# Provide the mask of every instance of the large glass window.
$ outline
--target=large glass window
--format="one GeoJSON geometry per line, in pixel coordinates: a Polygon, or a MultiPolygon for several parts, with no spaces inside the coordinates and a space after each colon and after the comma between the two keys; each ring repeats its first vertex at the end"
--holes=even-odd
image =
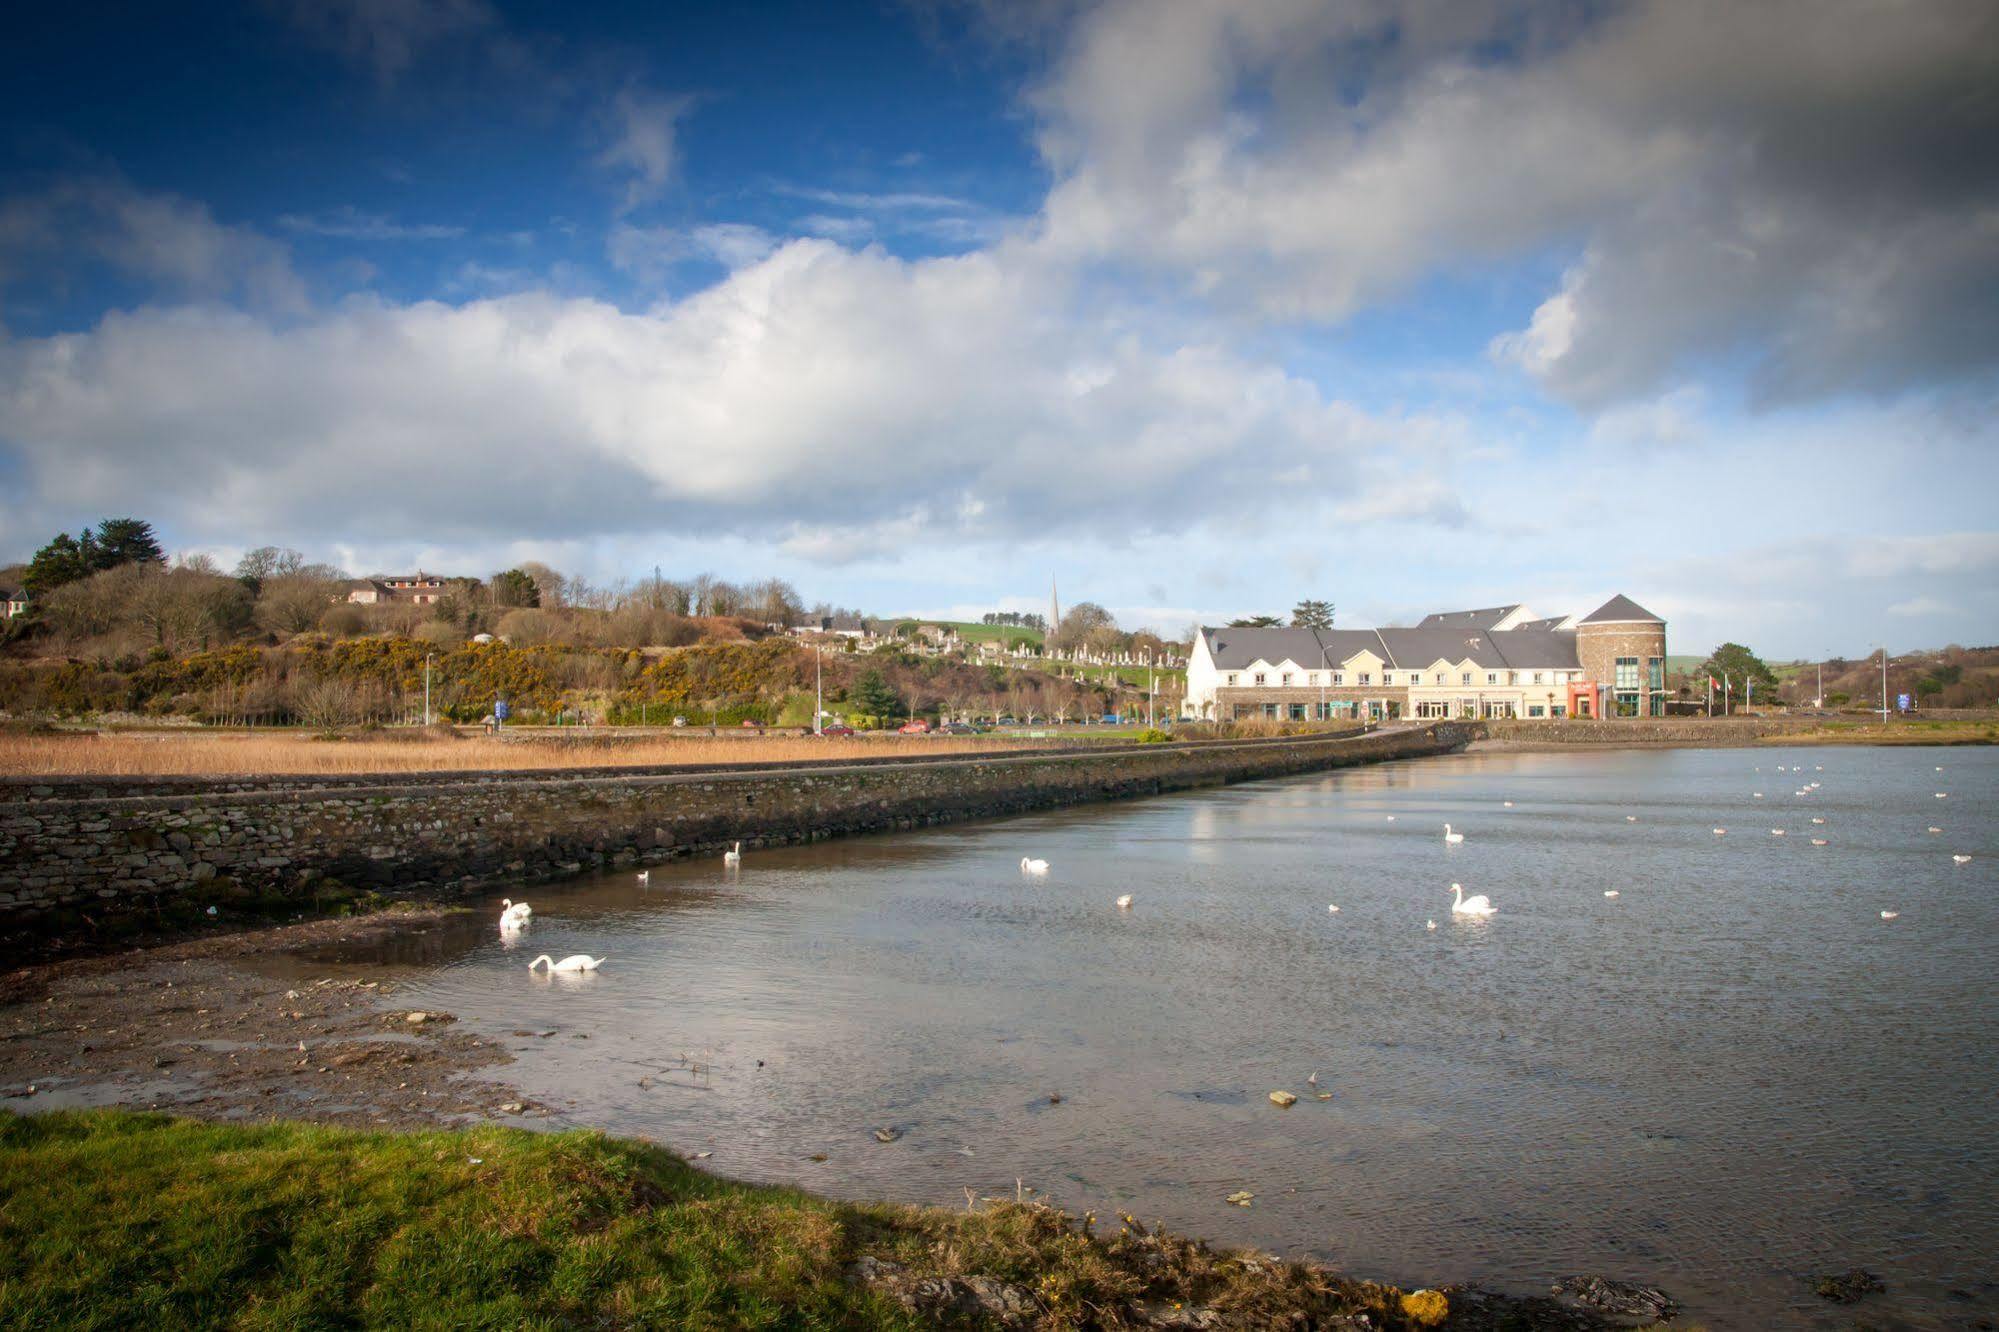
{"type": "Polygon", "coordinates": [[[1306,719],[1306,705],[1302,703],[1295,703],[1290,705],[1290,719],[1294,721],[1302,721],[1306,719]]]}
{"type": "Polygon", "coordinates": [[[1639,662],[1637,657],[1618,657],[1615,661],[1615,674],[1614,687],[1618,690],[1636,690],[1639,686],[1639,662]]]}
{"type": "Polygon", "coordinates": [[[1648,687],[1653,690],[1660,690],[1664,688],[1664,659],[1660,657],[1649,657],[1648,662],[1648,687]]]}

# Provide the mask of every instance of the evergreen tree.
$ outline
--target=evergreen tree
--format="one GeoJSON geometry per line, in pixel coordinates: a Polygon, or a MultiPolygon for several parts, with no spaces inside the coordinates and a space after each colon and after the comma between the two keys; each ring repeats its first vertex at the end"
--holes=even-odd
{"type": "Polygon", "coordinates": [[[1740,697],[1745,691],[1745,682],[1753,682],[1757,690],[1774,698],[1778,684],[1776,677],[1766,664],[1745,646],[1728,642],[1717,647],[1701,668],[1706,677],[1720,681],[1727,674],[1731,694],[1740,697]]]}
{"type": "Polygon", "coordinates": [[[540,608],[541,591],[535,578],[522,568],[512,568],[494,575],[489,584],[494,605],[503,607],[526,608],[540,608]]]}
{"type": "Polygon", "coordinates": [[[1281,627],[1283,621],[1278,617],[1267,615],[1258,615],[1247,617],[1241,617],[1229,622],[1229,627],[1281,627]]]}
{"type": "Polygon", "coordinates": [[[899,694],[884,678],[878,669],[871,669],[863,674],[850,689],[849,697],[864,715],[890,718],[902,714],[903,704],[899,694]]]}
{"type": "Polygon", "coordinates": [[[1328,601],[1306,599],[1300,601],[1294,608],[1292,614],[1292,626],[1321,630],[1331,630],[1334,623],[1334,604],[1328,601]]]}
{"type": "Polygon", "coordinates": [[[97,530],[95,539],[98,552],[98,569],[106,569],[133,562],[165,564],[165,556],[149,523],[132,518],[102,520],[97,530]]]}

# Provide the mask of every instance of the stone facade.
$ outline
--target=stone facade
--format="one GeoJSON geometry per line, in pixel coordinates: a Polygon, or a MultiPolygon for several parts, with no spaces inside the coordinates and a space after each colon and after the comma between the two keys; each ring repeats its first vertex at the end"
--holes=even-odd
{"type": "Polygon", "coordinates": [[[1596,716],[1606,718],[1624,716],[1662,716],[1667,695],[1663,675],[1666,653],[1665,625],[1655,622],[1582,623],[1576,630],[1577,652],[1585,681],[1594,687],[1596,716]],[[1636,659],[1638,680],[1634,689],[1617,679],[1616,663],[1619,658],[1636,659]],[[1635,702],[1636,713],[1620,710],[1620,694],[1627,703],[1635,702]]]}
{"type": "Polygon", "coordinates": [[[1475,739],[1475,727],[1445,724],[1391,733],[1136,746],[1055,753],[685,773],[440,774],[410,779],[282,779],[262,784],[134,779],[10,783],[0,814],[0,939],[51,931],[112,931],[135,920],[170,923],[222,902],[272,912],[301,910],[363,892],[439,899],[490,886],[553,879],[595,867],[644,864],[717,851],[735,839],[752,846],[805,841],[1135,796],[1451,751],[1475,739]]]}

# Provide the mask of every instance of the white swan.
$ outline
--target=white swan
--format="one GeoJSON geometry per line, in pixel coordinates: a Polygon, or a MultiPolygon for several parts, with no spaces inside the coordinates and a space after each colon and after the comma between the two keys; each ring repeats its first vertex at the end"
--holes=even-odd
{"type": "Polygon", "coordinates": [[[1826,820],[1822,817],[1815,817],[1810,821],[1815,825],[1823,825],[1826,820]]]}
{"type": "Polygon", "coordinates": [[[1434,919],[1426,920],[1426,930],[1434,931],[1437,927],[1434,919]]]}
{"type": "Polygon", "coordinates": [[[1882,910],[1879,914],[1882,920],[1893,920],[1899,917],[1900,912],[1886,910],[1882,910]]]}
{"type": "Polygon", "coordinates": [[[734,843],[732,848],[724,853],[723,860],[725,864],[740,864],[742,858],[740,841],[734,843]]]}
{"type": "Polygon", "coordinates": [[[1929,826],[1926,831],[1931,834],[1936,834],[1941,833],[1942,829],[1937,826],[1929,826]]]}
{"type": "Polygon", "coordinates": [[[642,870],[637,873],[636,878],[638,883],[642,885],[649,884],[650,870],[642,870]]]}
{"type": "Polygon", "coordinates": [[[1618,898],[1620,894],[1618,890],[1604,890],[1604,897],[1608,899],[1613,899],[1618,898]]]}
{"type": "Polygon", "coordinates": [[[1455,895],[1452,911],[1454,915],[1481,916],[1490,916],[1497,913],[1486,895],[1476,895],[1468,898],[1464,897],[1461,885],[1453,882],[1451,889],[1455,895]]]}
{"type": "Polygon", "coordinates": [[[1329,904],[1327,910],[1329,914],[1338,914],[1342,908],[1335,904],[1329,904]]]}
{"type": "Polygon", "coordinates": [[[502,927],[509,925],[518,926],[526,923],[532,914],[532,907],[525,902],[515,903],[510,899],[503,899],[503,909],[501,915],[502,927]]]}
{"type": "Polygon", "coordinates": [[[1626,815],[1626,822],[1637,822],[1637,817],[1632,815],[1626,815]]]}
{"type": "Polygon", "coordinates": [[[1444,824],[1445,834],[1445,840],[1447,844],[1461,844],[1464,840],[1464,834],[1453,832],[1449,823],[1444,824]]]}
{"type": "Polygon", "coordinates": [[[1386,816],[1386,822],[1392,822],[1396,821],[1396,816],[1392,815],[1386,816]]]}
{"type": "Polygon", "coordinates": [[[1717,827],[1712,829],[1713,836],[1722,836],[1726,834],[1726,829],[1717,827]]]}
{"type": "Polygon", "coordinates": [[[1827,839],[1819,838],[1813,838],[1810,845],[1817,846],[1824,846],[1828,845],[1827,839]]]}
{"type": "Polygon", "coordinates": [[[1936,792],[1934,798],[1943,799],[1947,798],[1947,793],[1943,792],[1936,792]]]}
{"type": "Polygon", "coordinates": [[[1971,862],[1972,857],[1967,854],[1954,854],[1952,858],[1954,863],[1961,865],[1971,862]]]}
{"type": "Polygon", "coordinates": [[[1514,808],[1513,802],[1509,800],[1503,802],[1503,808],[1514,808]]]}
{"type": "Polygon", "coordinates": [[[1031,859],[1027,857],[1023,857],[1020,862],[1022,872],[1034,875],[1046,874],[1049,870],[1049,862],[1044,859],[1031,859]]]}
{"type": "Polygon", "coordinates": [[[1115,901],[1115,906],[1121,910],[1127,910],[1132,906],[1133,898],[1131,894],[1125,894],[1118,897],[1115,901]]]}
{"type": "Polygon", "coordinates": [[[555,962],[549,955],[541,955],[529,964],[532,972],[538,965],[547,964],[551,973],[566,973],[595,971],[607,958],[593,958],[583,954],[569,956],[555,962]]]}
{"type": "Polygon", "coordinates": [[[1771,836],[1780,837],[1787,835],[1784,829],[1771,829],[1771,836]]]}

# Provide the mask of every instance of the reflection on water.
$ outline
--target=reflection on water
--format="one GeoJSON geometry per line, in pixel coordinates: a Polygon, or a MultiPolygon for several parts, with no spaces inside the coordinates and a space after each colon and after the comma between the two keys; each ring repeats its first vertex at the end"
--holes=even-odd
{"type": "Polygon", "coordinates": [[[1991,751],[1799,750],[1467,755],[747,856],[740,872],[711,861],[533,891],[534,924],[515,941],[478,920],[407,945],[428,968],[403,994],[511,1042],[519,1085],[577,1122],[652,1136],[739,1178],[788,1181],[839,1194],[949,1203],[1025,1180],[1068,1206],[1125,1209],[1220,1241],[1248,1243],[1406,1282],[1477,1280],[1521,1290],[1566,1273],[1596,1271],[1668,1286],[1712,1326],[1847,1326],[1808,1292],[1808,1276],[1859,1264],[1885,1275],[1890,1295],[1862,1311],[1913,1327],[1955,1327],[1995,1311],[1999,1208],[1994,977],[1995,756],[1991,751]],[[609,959],[596,974],[531,978],[529,958],[583,952],[609,959]],[[1451,917],[1451,882],[1497,906],[1490,921],[1451,917]],[[1044,878],[1019,873],[1023,854],[1053,862],[1044,878]],[[1266,1100],[1279,1087],[1302,1097],[1286,1111],[1266,1100]],[[1247,1211],[1222,1202],[1238,1188],[1257,1195],[1247,1211]],[[570,1039],[513,1040],[522,1027],[570,1039]],[[1447,848],[1444,821],[1468,838],[1447,848]]]}

